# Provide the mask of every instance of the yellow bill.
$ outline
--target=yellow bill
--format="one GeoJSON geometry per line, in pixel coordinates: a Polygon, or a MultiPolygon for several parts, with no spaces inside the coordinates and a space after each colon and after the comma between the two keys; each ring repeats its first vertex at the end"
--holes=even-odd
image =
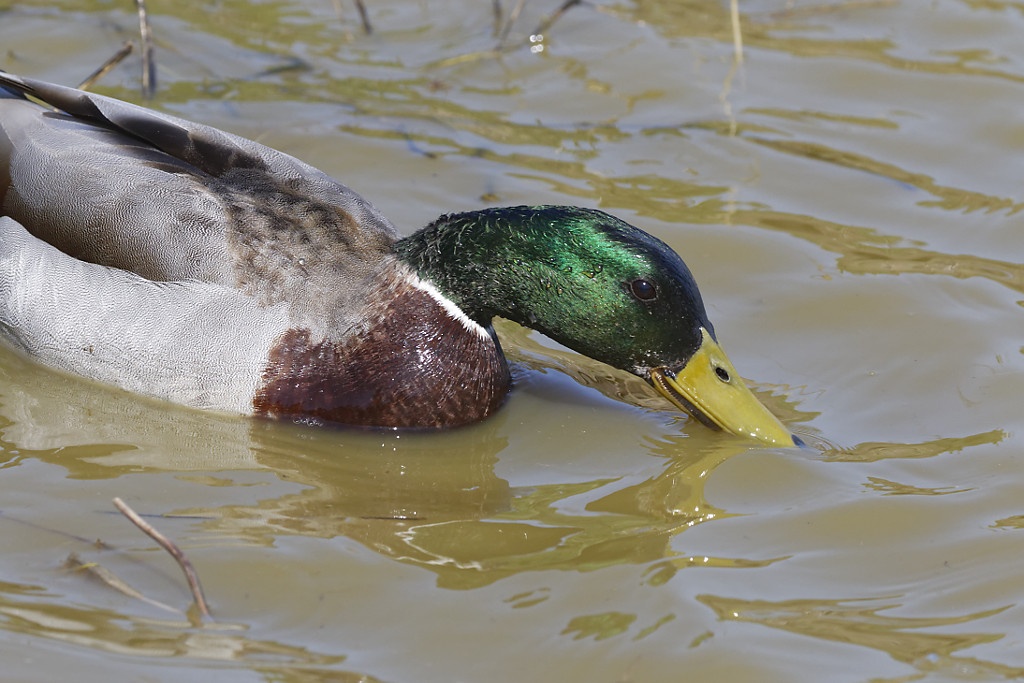
{"type": "Polygon", "coordinates": [[[703,343],[686,365],[674,376],[664,368],[651,369],[651,381],[655,388],[671,402],[707,426],[754,439],[773,446],[789,447],[803,444],[759,401],[745,384],[723,351],[706,330],[702,328],[703,343]]]}

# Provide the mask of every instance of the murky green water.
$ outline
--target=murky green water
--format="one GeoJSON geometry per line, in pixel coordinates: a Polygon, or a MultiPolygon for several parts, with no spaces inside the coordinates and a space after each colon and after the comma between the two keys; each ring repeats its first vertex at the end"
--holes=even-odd
{"type": "MultiPolygon", "coordinates": [[[[370,198],[408,233],[443,212],[494,204],[579,203],[613,212],[672,243],[694,270],[724,347],[774,411],[817,446],[811,451],[760,449],[681,419],[645,387],[510,324],[499,329],[516,363],[517,388],[498,417],[476,427],[441,435],[346,433],[193,413],[55,375],[4,351],[0,357],[0,654],[4,680],[433,681],[989,681],[1024,676],[1024,465],[1022,461],[1024,150],[1024,4],[997,0],[740,2],[744,63],[736,69],[727,1],[717,0],[598,1],[573,7],[538,39],[528,36],[559,3],[530,0],[508,36],[509,49],[496,55],[491,2],[372,1],[373,36],[363,36],[354,4],[323,1],[198,3],[149,0],[160,77],[155,107],[262,140],[320,166],[370,198]],[[65,567],[69,555],[101,565],[152,599],[185,610],[190,600],[173,561],[113,510],[112,497],[122,497],[182,545],[200,572],[216,621],[207,626],[113,590],[89,572],[65,567]]],[[[74,85],[138,32],[131,2],[0,2],[0,68],[74,85]]],[[[99,91],[138,101],[139,63],[134,57],[100,82],[99,91]]]]}

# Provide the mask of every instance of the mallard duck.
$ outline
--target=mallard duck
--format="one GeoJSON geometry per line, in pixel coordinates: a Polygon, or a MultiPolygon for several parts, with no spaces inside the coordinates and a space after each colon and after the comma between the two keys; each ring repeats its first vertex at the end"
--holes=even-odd
{"type": "Polygon", "coordinates": [[[389,428],[445,428],[480,421],[499,409],[511,385],[510,372],[491,321],[497,315],[544,333],[569,348],[645,379],[668,400],[706,425],[779,446],[800,443],[750,392],[718,344],[694,279],[681,258],[662,241],[602,211],[568,206],[520,206],[447,214],[404,239],[379,211],[349,188],[291,156],[229,133],[96,94],[0,72],[0,337],[45,365],[150,396],[200,408],[306,421],[389,428]]]}

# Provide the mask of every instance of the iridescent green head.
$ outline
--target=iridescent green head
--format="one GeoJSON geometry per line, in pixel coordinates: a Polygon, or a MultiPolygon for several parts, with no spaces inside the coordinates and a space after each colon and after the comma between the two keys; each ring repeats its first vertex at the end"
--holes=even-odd
{"type": "Polygon", "coordinates": [[[399,256],[484,327],[497,315],[542,332],[558,342],[592,358],[643,377],[677,405],[707,424],[775,443],[793,445],[792,436],[753,397],[718,346],[695,281],[682,259],[666,243],[602,211],[574,207],[541,206],[499,208],[445,216],[395,246],[399,256]],[[700,357],[704,376],[697,388],[686,386],[693,359],[700,357]],[[751,401],[756,409],[738,422],[727,417],[739,409],[749,414],[751,401]]]}

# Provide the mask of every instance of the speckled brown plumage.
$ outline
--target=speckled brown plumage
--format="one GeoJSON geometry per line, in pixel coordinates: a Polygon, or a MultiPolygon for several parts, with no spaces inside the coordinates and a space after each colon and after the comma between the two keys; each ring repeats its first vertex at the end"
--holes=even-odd
{"type": "Polygon", "coordinates": [[[341,341],[316,339],[309,329],[291,329],[280,338],[271,351],[262,389],[254,396],[255,413],[275,417],[312,418],[326,422],[381,427],[438,428],[456,426],[479,421],[494,412],[504,400],[511,382],[508,367],[494,334],[485,337],[450,315],[430,294],[406,283],[381,306],[368,328],[341,341]]]}

